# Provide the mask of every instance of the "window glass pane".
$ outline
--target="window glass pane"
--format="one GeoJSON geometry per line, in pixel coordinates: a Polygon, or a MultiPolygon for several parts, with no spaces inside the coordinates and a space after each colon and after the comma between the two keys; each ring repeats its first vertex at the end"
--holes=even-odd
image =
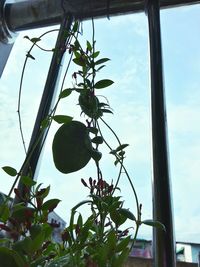
{"type": "MultiPolygon", "coordinates": [[[[122,143],[129,143],[125,164],[134,184],[138,194],[139,202],[143,205],[141,218],[148,219],[152,218],[151,172],[149,94],[149,78],[148,39],[147,20],[144,14],[134,14],[129,16],[113,17],[110,21],[103,19],[95,21],[95,38],[97,42],[97,50],[101,50],[101,56],[110,58],[106,68],[99,74],[98,79],[105,78],[111,79],[116,82],[110,88],[99,90],[98,94],[108,99],[115,115],[105,115],[104,119],[116,132],[122,143]]],[[[1,151],[6,151],[5,155],[1,155],[1,165],[10,165],[18,169],[24,157],[23,149],[20,138],[17,114],[17,97],[19,85],[19,77],[25,56],[30,46],[27,40],[23,39],[24,34],[36,38],[44,29],[38,32],[32,31],[22,33],[18,39],[1,82],[2,88],[1,92],[4,96],[6,106],[1,108],[5,120],[2,126],[4,130],[1,134],[1,140],[5,140],[8,134],[9,124],[7,116],[12,119],[11,127],[12,131],[9,135],[10,142],[1,144],[1,151]]],[[[52,160],[51,145],[53,136],[60,125],[54,123],[48,137],[44,151],[37,180],[45,185],[51,184],[50,198],[60,198],[62,202],[57,209],[58,214],[68,222],[70,209],[78,202],[86,198],[88,191],[81,185],[80,178],[87,179],[91,176],[96,179],[96,170],[92,162],[85,168],[78,172],[67,175],[63,175],[56,170],[52,160]]],[[[48,69],[51,53],[45,53],[35,49],[32,54],[37,59],[29,61],[26,72],[22,95],[22,105],[21,112],[26,142],[28,144],[48,69]]],[[[72,115],[75,119],[80,120],[80,111],[76,93],[62,103],[58,110],[58,114],[72,115]]],[[[118,168],[114,166],[114,159],[105,148],[105,155],[102,160],[103,175],[104,179],[117,181],[118,168]]],[[[120,183],[121,190],[120,194],[125,202],[125,207],[136,213],[134,197],[126,178],[123,174],[120,183]]],[[[92,39],[92,30],[91,21],[83,22],[83,39],[92,39]]],[[[138,237],[151,239],[151,227],[142,226],[138,237]]],[[[44,47],[53,48],[56,34],[50,36],[41,43],[44,47]]],[[[2,185],[1,190],[7,192],[12,180],[1,171],[1,175],[7,181],[2,185]]],[[[70,69],[64,88],[72,87],[72,75],[75,67],[70,69]]],[[[116,148],[118,144],[104,126],[103,130],[108,137],[112,147],[116,148]]],[[[65,72],[67,61],[62,65],[65,72]]],[[[81,120],[85,121],[84,115],[81,120]]]]}
{"type": "Polygon", "coordinates": [[[200,53],[199,42],[200,30],[199,26],[200,20],[200,5],[195,5],[191,6],[164,10],[161,12],[162,32],[164,62],[166,94],[168,117],[169,139],[171,174],[173,189],[173,199],[175,210],[174,214],[175,220],[176,237],[177,241],[199,242],[200,238],[199,225],[200,221],[199,202],[199,189],[200,141],[199,137],[200,133],[200,90],[199,86],[200,82],[200,53]]]}
{"type": "MultiPolygon", "coordinates": [[[[17,169],[18,171],[23,162],[25,155],[21,138],[20,133],[19,120],[17,110],[18,112],[18,99],[21,75],[26,55],[32,44],[29,40],[25,39],[24,36],[30,36],[30,38],[40,36],[45,31],[49,30],[49,28],[22,32],[17,39],[13,48],[0,82],[0,128],[1,126],[0,138],[1,142],[0,147],[1,154],[0,155],[0,163],[1,167],[7,165],[17,169]]],[[[30,139],[37,112],[44,86],[52,53],[45,53],[36,48],[32,53],[32,55],[36,60],[29,59],[26,67],[23,81],[20,111],[22,123],[22,127],[26,146],[27,148],[30,139]]],[[[1,191],[7,193],[13,181],[13,178],[9,177],[1,170],[1,191]]],[[[47,48],[53,48],[56,38],[57,32],[53,32],[44,38],[42,45],[47,48]]]]}

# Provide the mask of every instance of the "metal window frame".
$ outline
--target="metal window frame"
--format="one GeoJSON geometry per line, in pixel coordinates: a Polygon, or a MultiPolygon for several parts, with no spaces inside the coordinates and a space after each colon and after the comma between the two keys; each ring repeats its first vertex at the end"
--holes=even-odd
{"type": "MultiPolygon", "coordinates": [[[[64,0],[39,0],[25,1],[17,3],[6,3],[6,0],[1,0],[0,5],[0,40],[9,43],[10,33],[28,29],[38,28],[62,23],[63,8],[70,13],[72,17],[82,20],[89,19],[91,16],[96,17],[104,17],[108,15],[120,15],[137,12],[146,12],[148,18],[149,28],[150,62],[151,76],[151,103],[152,125],[152,143],[153,165],[153,217],[164,224],[166,228],[166,232],[160,230],[155,228],[153,233],[154,263],[154,267],[175,267],[176,263],[172,205],[171,186],[168,163],[167,123],[166,116],[165,97],[162,66],[162,52],[160,26],[160,9],[200,3],[200,0],[123,0],[125,1],[117,0],[64,0]]],[[[55,54],[51,64],[44,92],[36,121],[31,141],[33,144],[38,135],[39,127],[44,116],[49,113],[55,90],[59,72],[59,66],[54,66],[55,54]],[[50,86],[49,75],[54,76],[53,86],[50,86]],[[51,99],[49,99],[48,94],[49,87],[51,92],[51,99]],[[56,76],[52,75],[53,72],[56,76]]],[[[7,58],[11,49],[11,45],[7,45],[7,53],[3,57],[1,45],[0,48],[0,55],[3,59],[0,64],[0,76],[5,64],[7,58]]],[[[32,171],[36,170],[41,150],[41,143],[36,153],[32,159],[32,171]]],[[[60,33],[66,27],[66,25],[61,27],[60,33]]],[[[58,38],[57,45],[63,41],[58,38]]],[[[68,22],[67,27],[71,26],[68,22]]],[[[6,44],[3,45],[5,50],[6,44]]]]}

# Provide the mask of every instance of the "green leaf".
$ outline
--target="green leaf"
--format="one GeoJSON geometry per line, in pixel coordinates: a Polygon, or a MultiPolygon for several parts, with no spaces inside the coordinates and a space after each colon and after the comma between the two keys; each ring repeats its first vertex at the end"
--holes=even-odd
{"type": "Polygon", "coordinates": [[[36,37],[35,38],[31,38],[30,41],[34,43],[41,41],[41,39],[36,37]]]}
{"type": "Polygon", "coordinates": [[[113,112],[111,110],[107,109],[102,109],[100,110],[104,113],[108,113],[113,114],[113,112]]]}
{"type": "Polygon", "coordinates": [[[39,249],[41,249],[42,245],[45,240],[45,234],[44,232],[40,232],[34,239],[32,243],[31,249],[33,253],[34,252],[35,252],[39,249]]]}
{"type": "Polygon", "coordinates": [[[74,57],[73,62],[78,65],[83,67],[84,66],[86,65],[86,62],[87,61],[83,60],[82,56],[81,58],[75,58],[74,57]]]}
{"type": "Polygon", "coordinates": [[[111,80],[108,79],[104,79],[99,81],[93,86],[97,89],[101,89],[109,86],[113,84],[114,82],[111,80]]]}
{"type": "Polygon", "coordinates": [[[10,267],[23,267],[27,266],[23,259],[22,258],[16,251],[9,249],[5,247],[0,247],[0,263],[4,265],[1,266],[10,267]]]}
{"type": "Polygon", "coordinates": [[[32,239],[35,239],[37,235],[39,235],[42,231],[42,225],[38,224],[36,225],[32,225],[30,229],[30,235],[32,239]]]}
{"type": "Polygon", "coordinates": [[[0,221],[5,223],[8,219],[10,215],[10,210],[8,206],[9,205],[4,204],[3,206],[1,203],[0,208],[0,221]]]}
{"type": "Polygon", "coordinates": [[[118,159],[116,159],[114,163],[115,166],[117,166],[117,164],[121,161],[118,159]]]}
{"type": "Polygon", "coordinates": [[[120,255],[118,255],[116,262],[117,263],[113,266],[118,267],[124,266],[123,265],[124,263],[127,259],[130,252],[130,250],[128,247],[123,250],[122,251],[120,255]]]}
{"type": "Polygon", "coordinates": [[[81,55],[78,51],[74,51],[74,54],[76,58],[80,58],[81,56],[81,55]]]}
{"type": "Polygon", "coordinates": [[[120,252],[124,250],[124,249],[128,247],[131,239],[131,236],[127,236],[127,237],[121,240],[120,241],[120,242],[117,246],[116,252],[120,252]]]}
{"type": "Polygon", "coordinates": [[[0,245],[1,247],[3,243],[7,244],[11,243],[11,240],[8,238],[1,238],[0,241],[0,245]]]}
{"type": "Polygon", "coordinates": [[[17,175],[17,173],[16,169],[13,168],[9,166],[5,166],[1,168],[8,174],[8,175],[13,176],[13,177],[17,175]]]}
{"type": "Polygon", "coordinates": [[[32,242],[32,241],[30,237],[26,237],[22,240],[18,241],[13,245],[13,249],[22,255],[25,253],[23,252],[29,253],[27,254],[32,253],[32,248],[31,250],[32,242]]]}
{"type": "Polygon", "coordinates": [[[94,161],[98,162],[101,158],[102,157],[102,153],[98,151],[93,149],[91,152],[91,157],[92,157],[94,161]]]}
{"type": "Polygon", "coordinates": [[[136,221],[136,219],[133,213],[128,210],[128,209],[121,208],[118,210],[120,214],[121,214],[127,218],[131,220],[136,221]]]}
{"type": "Polygon", "coordinates": [[[36,59],[29,53],[28,54],[27,52],[26,57],[33,59],[34,60],[36,59]]]}
{"type": "Polygon", "coordinates": [[[92,201],[90,200],[84,200],[86,201],[82,201],[80,202],[72,208],[72,211],[76,211],[80,206],[90,203],[92,203],[92,201]]]}
{"type": "Polygon", "coordinates": [[[55,121],[60,124],[67,123],[71,122],[73,119],[73,117],[64,115],[56,115],[52,117],[54,121],[55,121]]]}
{"type": "Polygon", "coordinates": [[[108,103],[105,103],[101,102],[100,104],[99,102],[99,107],[110,107],[108,103]]]}
{"type": "Polygon", "coordinates": [[[58,204],[61,200],[57,199],[51,199],[49,200],[48,200],[43,204],[41,209],[43,210],[47,210],[54,211],[52,210],[56,208],[58,204]]]}
{"type": "Polygon", "coordinates": [[[98,65],[106,62],[110,60],[109,58],[104,58],[97,60],[95,63],[95,65],[98,65]]]}
{"type": "Polygon", "coordinates": [[[92,49],[92,46],[88,40],[87,42],[87,48],[91,53],[92,49]]]}
{"type": "Polygon", "coordinates": [[[161,223],[161,222],[153,220],[145,220],[140,223],[143,224],[154,227],[158,228],[164,231],[166,231],[166,229],[164,225],[164,224],[161,223]]]}
{"type": "Polygon", "coordinates": [[[46,267],[56,267],[54,266],[60,267],[64,267],[73,266],[69,263],[71,262],[70,257],[70,256],[68,253],[67,255],[61,256],[57,258],[52,260],[51,262],[47,263],[47,265],[45,264],[46,267]]]}
{"type": "Polygon", "coordinates": [[[93,143],[98,144],[102,144],[103,142],[103,138],[101,136],[97,136],[95,137],[91,140],[92,142],[93,143]]]}
{"type": "MultiPolygon", "coordinates": [[[[44,188],[44,192],[39,196],[44,199],[45,198],[47,197],[50,191],[50,184],[48,187],[44,188]]],[[[41,188],[41,190],[42,190],[42,189],[41,188]]]]}
{"type": "Polygon", "coordinates": [[[114,223],[119,226],[123,224],[127,219],[124,215],[120,214],[119,210],[118,209],[116,210],[112,210],[110,213],[111,218],[114,223]]]}
{"type": "Polygon", "coordinates": [[[79,21],[78,20],[76,21],[75,22],[73,26],[73,30],[72,28],[73,32],[77,32],[78,30],[79,25],[79,21]]]}
{"type": "Polygon", "coordinates": [[[91,145],[91,141],[88,132],[87,127],[82,123],[78,121],[73,121],[63,124],[58,130],[54,136],[53,145],[52,150],[53,148],[53,157],[56,168],[63,173],[68,173],[77,171],[86,166],[91,158],[90,150],[89,149],[91,145]]]}
{"type": "Polygon", "coordinates": [[[123,145],[118,146],[115,151],[116,152],[117,152],[122,150],[128,146],[130,145],[128,144],[121,144],[123,145]]]}
{"type": "Polygon", "coordinates": [[[46,240],[52,237],[53,228],[48,224],[50,223],[43,223],[42,226],[42,232],[44,232],[45,236],[45,240],[46,240]]]}
{"type": "Polygon", "coordinates": [[[43,120],[42,120],[40,129],[42,130],[48,127],[49,126],[50,120],[49,115],[48,117],[43,120]]]}
{"type": "Polygon", "coordinates": [[[36,185],[37,182],[32,179],[31,177],[27,176],[22,176],[20,180],[24,185],[28,186],[32,186],[36,185]]]}
{"type": "Polygon", "coordinates": [[[96,70],[97,72],[104,68],[106,65],[103,65],[101,66],[96,70]]]}
{"type": "Polygon", "coordinates": [[[34,215],[33,215],[35,210],[33,208],[17,205],[19,206],[15,205],[14,210],[12,214],[12,217],[19,222],[23,222],[27,221],[27,217],[28,218],[32,220],[33,220],[34,215]]]}
{"type": "Polygon", "coordinates": [[[119,156],[123,157],[125,155],[125,151],[120,151],[119,154],[119,156]]]}
{"type": "Polygon", "coordinates": [[[89,230],[92,228],[93,224],[93,220],[91,220],[90,216],[87,221],[85,223],[81,229],[79,237],[80,238],[80,242],[83,243],[88,239],[89,234],[89,230]]]}
{"type": "Polygon", "coordinates": [[[100,53],[100,51],[95,51],[97,52],[94,52],[91,56],[94,58],[98,57],[100,53]]]}
{"type": "Polygon", "coordinates": [[[97,134],[98,133],[98,129],[94,127],[88,127],[88,129],[87,127],[88,131],[94,134],[97,134]]]}
{"type": "Polygon", "coordinates": [[[68,97],[72,92],[72,90],[70,89],[65,89],[60,93],[59,97],[60,99],[68,97]]]}
{"type": "Polygon", "coordinates": [[[79,214],[77,221],[77,226],[78,224],[81,228],[83,224],[83,219],[81,214],[79,214]]]}
{"type": "Polygon", "coordinates": [[[116,248],[117,240],[116,234],[114,230],[112,230],[108,235],[107,237],[108,247],[107,246],[108,250],[108,253],[111,257],[111,255],[115,249],[116,248]]]}

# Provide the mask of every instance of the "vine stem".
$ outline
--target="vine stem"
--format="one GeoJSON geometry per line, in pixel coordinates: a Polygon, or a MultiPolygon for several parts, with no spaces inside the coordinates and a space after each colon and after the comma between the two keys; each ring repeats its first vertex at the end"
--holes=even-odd
{"type": "MultiPolygon", "coordinates": [[[[36,47],[36,43],[34,42],[31,47],[27,53],[23,66],[21,75],[19,88],[18,99],[17,111],[18,115],[19,125],[20,129],[20,133],[24,149],[25,153],[26,154],[27,154],[27,150],[26,148],[24,135],[22,126],[21,111],[20,113],[21,107],[21,102],[22,88],[24,77],[26,67],[28,59],[28,54],[29,56],[31,52],[34,47],[35,45],[36,47]]],[[[50,30],[46,32],[41,35],[40,35],[39,39],[40,39],[47,34],[53,32],[58,31],[58,29],[53,29],[55,30],[50,30]]]]}
{"type": "MultiPolygon", "coordinates": [[[[113,193],[114,195],[115,190],[117,187],[121,177],[122,171],[122,169],[123,167],[121,163],[120,166],[118,177],[114,187],[113,193]]],[[[97,122],[97,126],[100,134],[104,141],[104,142],[108,148],[112,151],[112,148],[111,147],[104,138],[99,125],[98,120],[97,122]]]]}
{"type": "MultiPolygon", "coordinates": [[[[45,137],[43,141],[42,146],[44,145],[44,141],[47,135],[50,128],[52,122],[52,118],[51,117],[55,112],[57,107],[60,100],[60,98],[59,97],[54,107],[49,115],[50,119],[50,120],[47,127],[42,130],[38,138],[35,143],[32,147],[28,153],[27,153],[25,145],[24,136],[22,128],[22,123],[20,111],[21,103],[22,88],[25,71],[26,66],[28,58],[28,56],[26,56],[26,58],[24,62],[21,76],[20,81],[19,93],[18,98],[18,108],[17,113],[18,111],[20,130],[21,136],[25,151],[26,155],[26,157],[19,172],[16,177],[14,182],[8,194],[4,204],[6,204],[11,196],[12,193],[19,179],[24,168],[28,163],[32,154],[34,151],[39,142],[42,137],[44,129],[45,130],[47,130],[45,137]]],[[[69,69],[70,64],[72,59],[73,54],[72,54],[69,60],[64,76],[61,89],[62,92],[62,90],[67,73],[69,69]]],[[[58,29],[54,29],[46,32],[39,36],[41,37],[38,38],[41,38],[47,34],[53,32],[58,31],[58,29]]],[[[36,44],[37,43],[33,43],[27,54],[31,54],[30,53],[36,44]]]]}
{"type": "MultiPolygon", "coordinates": [[[[139,228],[139,226],[141,222],[141,213],[140,206],[137,194],[135,188],[128,172],[125,166],[124,165],[123,160],[121,160],[115,153],[115,155],[119,161],[119,162],[121,166],[120,174],[122,169],[123,169],[130,184],[133,192],[136,204],[137,211],[137,215],[136,228],[134,238],[133,237],[133,242],[131,248],[133,247],[135,240],[136,239],[139,228]]],[[[113,134],[117,140],[120,146],[121,144],[121,143],[117,135],[111,127],[100,117],[101,120],[108,128],[113,134]]],[[[99,124],[98,123],[98,128],[102,138],[107,146],[112,152],[114,150],[111,147],[104,138],[101,131],[100,130],[99,124]]],[[[119,181],[119,178],[118,179],[119,181]]]]}

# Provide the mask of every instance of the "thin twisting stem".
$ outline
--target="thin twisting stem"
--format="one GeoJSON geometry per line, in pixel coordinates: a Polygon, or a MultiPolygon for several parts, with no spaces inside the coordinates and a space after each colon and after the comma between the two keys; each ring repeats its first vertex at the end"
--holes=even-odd
{"type": "MultiPolygon", "coordinates": [[[[131,179],[126,168],[123,163],[123,159],[122,161],[119,157],[118,160],[121,166],[121,168],[122,170],[123,169],[130,184],[135,198],[137,211],[137,215],[136,228],[135,235],[134,237],[132,247],[136,238],[139,227],[141,220],[141,214],[139,202],[137,194],[135,188],[131,179]]],[[[121,143],[117,135],[109,125],[101,118],[100,118],[103,122],[109,129],[114,135],[116,138],[119,144],[120,146],[121,144],[121,143]]],[[[110,145],[106,142],[104,137],[103,136],[99,126],[98,124],[98,128],[101,135],[104,141],[104,142],[111,151],[113,151],[110,145]]],[[[121,171],[120,169],[120,177],[121,175],[121,171]]],[[[116,157],[118,156],[116,155],[115,155],[116,157]]],[[[119,179],[118,177],[118,181],[119,179]]]]}
{"type": "MultiPolygon", "coordinates": [[[[32,50],[36,44],[37,43],[33,43],[31,47],[27,53],[27,55],[24,62],[21,75],[19,88],[18,99],[18,106],[17,110],[19,123],[20,131],[20,133],[24,149],[25,153],[26,154],[27,154],[27,150],[26,148],[24,135],[23,130],[21,114],[21,103],[22,89],[24,77],[26,67],[28,59],[28,54],[29,56],[32,50]]],[[[40,39],[47,34],[53,32],[58,31],[58,29],[54,29],[46,32],[42,34],[39,38],[40,39]]]]}

